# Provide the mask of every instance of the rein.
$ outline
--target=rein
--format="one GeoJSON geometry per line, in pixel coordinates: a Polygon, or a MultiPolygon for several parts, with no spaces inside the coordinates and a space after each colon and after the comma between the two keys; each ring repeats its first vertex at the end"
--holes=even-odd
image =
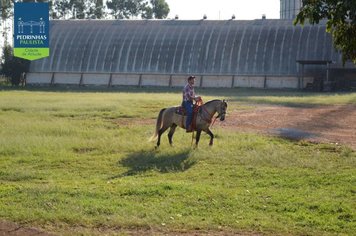
{"type": "Polygon", "coordinates": [[[208,119],[203,118],[203,120],[204,120],[210,124],[210,126],[211,128],[214,124],[217,118],[219,118],[220,114],[218,114],[214,119],[212,123],[213,114],[212,114],[203,106],[201,106],[205,112],[209,115],[210,118],[208,119]]]}
{"type": "MultiPolygon", "coordinates": [[[[201,108],[209,115],[209,119],[206,119],[201,113],[201,116],[202,120],[203,120],[209,123],[209,127],[212,127],[217,119],[218,118],[219,118],[221,114],[217,113],[219,114],[213,119],[215,120],[212,120],[213,117],[215,112],[211,113],[208,111],[204,105],[202,100],[200,100],[199,103],[198,103],[201,108]]],[[[193,130],[192,134],[192,138],[191,145],[193,145],[194,141],[194,133],[195,133],[193,130]]],[[[182,120],[182,125],[183,123],[183,118],[182,120]]]]}
{"type": "Polygon", "coordinates": [[[216,120],[219,116],[219,115],[215,117],[211,125],[209,126],[212,127],[213,126],[216,120]]]}

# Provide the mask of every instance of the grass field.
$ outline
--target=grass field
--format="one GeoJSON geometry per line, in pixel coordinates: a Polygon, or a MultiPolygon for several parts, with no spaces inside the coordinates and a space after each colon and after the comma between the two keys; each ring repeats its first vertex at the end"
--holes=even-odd
{"type": "MultiPolygon", "coordinates": [[[[208,148],[208,135],[202,135],[199,149],[190,148],[191,135],[177,129],[174,139],[175,146],[170,148],[165,134],[160,149],[155,151],[154,144],[147,141],[154,131],[154,124],[139,121],[155,118],[161,108],[179,104],[181,97],[179,89],[130,88],[110,90],[85,90],[45,89],[19,90],[6,88],[0,92],[0,218],[66,235],[81,234],[114,234],[135,229],[152,231],[156,234],[170,232],[207,232],[253,233],[269,235],[352,235],[356,228],[355,214],[356,210],[356,154],[350,147],[290,141],[284,139],[213,128],[216,138],[214,147],[208,148]]],[[[222,90],[202,89],[198,92],[203,95],[205,101],[216,98],[226,98],[230,100],[229,109],[248,109],[251,104],[262,103],[290,106],[313,106],[331,104],[356,104],[356,93],[326,94],[306,93],[291,91],[245,90],[240,89],[222,90]]]]}

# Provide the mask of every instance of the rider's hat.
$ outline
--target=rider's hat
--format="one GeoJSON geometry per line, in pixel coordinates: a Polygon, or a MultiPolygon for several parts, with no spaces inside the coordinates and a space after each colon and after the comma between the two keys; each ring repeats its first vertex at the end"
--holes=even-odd
{"type": "Polygon", "coordinates": [[[192,75],[188,77],[188,81],[195,78],[196,77],[192,75]]]}

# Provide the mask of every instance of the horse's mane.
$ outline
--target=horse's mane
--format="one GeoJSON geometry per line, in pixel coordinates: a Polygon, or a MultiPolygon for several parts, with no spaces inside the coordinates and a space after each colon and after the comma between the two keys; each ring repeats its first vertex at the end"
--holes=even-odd
{"type": "Polygon", "coordinates": [[[205,105],[209,104],[209,103],[217,101],[222,101],[218,99],[213,99],[215,100],[211,100],[203,104],[205,105]]]}

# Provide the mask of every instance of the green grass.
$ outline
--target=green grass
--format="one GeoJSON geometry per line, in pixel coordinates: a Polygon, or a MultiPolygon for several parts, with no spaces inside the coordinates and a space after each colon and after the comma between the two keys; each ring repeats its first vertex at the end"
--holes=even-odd
{"type": "MultiPolygon", "coordinates": [[[[352,235],[356,227],[355,219],[356,201],[355,194],[356,154],[350,147],[303,142],[295,142],[283,139],[213,128],[216,138],[214,147],[208,148],[208,135],[202,135],[199,149],[190,148],[191,136],[178,129],[174,137],[175,146],[170,148],[165,134],[158,152],[153,149],[154,143],[147,142],[154,129],[154,124],[147,125],[137,122],[131,125],[130,120],[155,118],[160,108],[179,104],[181,97],[179,89],[152,89],[118,88],[105,92],[98,90],[37,89],[27,90],[4,89],[0,94],[0,218],[42,228],[65,235],[105,233],[115,235],[117,229],[153,229],[158,232],[204,230],[234,232],[254,232],[270,235],[352,235]],[[129,122],[117,122],[123,119],[129,122]]],[[[230,98],[229,109],[249,108],[256,103],[262,103],[291,106],[309,106],[333,104],[356,104],[356,93],[330,94],[317,94],[292,91],[245,90],[240,89],[222,90],[200,89],[204,99],[230,98]]]]}

